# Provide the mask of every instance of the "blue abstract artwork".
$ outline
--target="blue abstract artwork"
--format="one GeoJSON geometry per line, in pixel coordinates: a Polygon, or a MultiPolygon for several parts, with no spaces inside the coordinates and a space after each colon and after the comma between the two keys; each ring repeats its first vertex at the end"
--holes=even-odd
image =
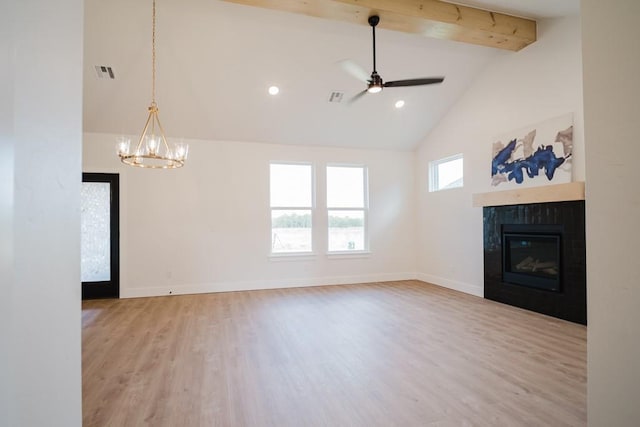
{"type": "Polygon", "coordinates": [[[553,181],[554,183],[569,182],[571,178],[571,160],[573,144],[573,134],[572,115],[560,117],[519,132],[512,132],[509,137],[493,143],[493,155],[491,163],[491,183],[495,188],[499,185],[508,186],[519,186],[524,184],[539,185],[553,181]],[[505,145],[502,140],[509,141],[505,145]],[[513,135],[524,135],[519,137],[513,135]]]}

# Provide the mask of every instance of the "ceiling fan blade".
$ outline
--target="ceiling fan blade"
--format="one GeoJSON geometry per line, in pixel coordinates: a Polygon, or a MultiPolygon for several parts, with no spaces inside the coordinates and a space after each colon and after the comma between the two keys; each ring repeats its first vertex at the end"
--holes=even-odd
{"type": "Polygon", "coordinates": [[[350,99],[348,100],[347,104],[350,105],[351,105],[360,98],[367,93],[367,90],[365,89],[354,96],[350,99]]]}
{"type": "Polygon", "coordinates": [[[440,83],[444,81],[444,77],[436,77],[432,78],[409,79],[405,80],[389,81],[384,83],[384,87],[395,87],[410,86],[414,86],[434,84],[440,83]]]}
{"type": "Polygon", "coordinates": [[[338,62],[342,69],[355,78],[360,81],[366,83],[370,80],[370,75],[360,66],[352,60],[347,59],[338,62]]]}

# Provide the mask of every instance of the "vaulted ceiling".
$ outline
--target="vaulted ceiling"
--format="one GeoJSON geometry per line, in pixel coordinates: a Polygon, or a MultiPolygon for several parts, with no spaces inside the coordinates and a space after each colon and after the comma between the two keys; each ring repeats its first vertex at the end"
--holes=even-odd
{"type": "MultiPolygon", "coordinates": [[[[489,62],[516,53],[469,44],[381,29],[377,31],[378,70],[385,80],[446,75],[446,81],[440,85],[385,89],[381,94],[367,95],[350,105],[345,100],[364,89],[363,84],[345,72],[337,63],[349,58],[371,71],[371,32],[367,26],[214,0],[157,0],[157,99],[164,128],[169,137],[214,140],[232,140],[291,144],[411,150],[417,146],[489,62]],[[330,94],[335,91],[344,92],[344,102],[329,103],[330,94]],[[270,96],[266,91],[272,84],[281,88],[278,96],[270,96]],[[399,110],[394,107],[396,100],[405,100],[405,106],[399,110]]],[[[84,131],[135,135],[141,133],[151,96],[151,1],[109,0],[85,0],[84,131]],[[94,66],[111,66],[115,79],[99,78],[94,66]]],[[[578,14],[578,0],[468,0],[464,4],[536,19],[578,14]]]]}

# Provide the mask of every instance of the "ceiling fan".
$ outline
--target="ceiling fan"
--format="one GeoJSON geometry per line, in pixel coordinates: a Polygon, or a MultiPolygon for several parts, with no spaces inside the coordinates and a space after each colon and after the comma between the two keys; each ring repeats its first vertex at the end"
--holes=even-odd
{"type": "Polygon", "coordinates": [[[366,83],[367,88],[353,97],[349,102],[352,103],[367,93],[379,93],[386,87],[398,87],[415,86],[437,84],[444,81],[444,77],[421,78],[413,79],[400,80],[384,82],[382,78],[378,73],[376,67],[376,35],[375,31],[376,27],[380,21],[380,17],[376,15],[368,17],[368,22],[372,28],[373,52],[373,70],[370,76],[357,64],[350,60],[345,60],[340,62],[342,68],[357,79],[366,83]]]}

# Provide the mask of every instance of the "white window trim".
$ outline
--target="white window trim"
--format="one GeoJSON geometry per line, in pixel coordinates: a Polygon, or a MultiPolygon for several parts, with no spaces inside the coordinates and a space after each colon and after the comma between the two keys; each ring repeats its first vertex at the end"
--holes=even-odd
{"type": "MultiPolygon", "coordinates": [[[[460,159],[462,159],[464,164],[464,156],[462,152],[457,154],[429,162],[429,192],[436,192],[448,190],[452,190],[458,188],[462,188],[464,184],[455,187],[438,189],[438,175],[437,173],[438,167],[441,164],[460,159]]],[[[462,178],[464,183],[464,165],[463,168],[463,176],[462,178]]]]}
{"type": "Polygon", "coordinates": [[[363,170],[363,207],[345,207],[333,208],[328,205],[328,188],[325,189],[326,203],[326,208],[325,212],[327,229],[326,228],[327,241],[327,245],[329,244],[329,211],[363,211],[364,216],[363,220],[364,232],[364,249],[360,250],[346,251],[342,250],[336,251],[331,251],[327,248],[326,256],[330,259],[365,258],[369,257],[371,253],[370,249],[369,232],[369,194],[368,167],[363,164],[353,164],[327,163],[325,167],[325,181],[327,181],[327,171],[329,167],[352,168],[358,168],[363,170]]]}
{"type": "Polygon", "coordinates": [[[309,210],[311,213],[311,251],[283,252],[273,252],[273,235],[270,236],[269,258],[274,261],[279,261],[288,259],[293,260],[304,260],[301,258],[306,258],[313,259],[316,255],[314,243],[314,213],[316,209],[316,179],[315,166],[312,162],[278,161],[269,161],[269,213],[270,217],[269,224],[269,230],[271,235],[273,231],[271,216],[274,210],[309,210]],[[311,166],[311,206],[299,207],[271,207],[271,165],[311,166]]]}
{"type": "Polygon", "coordinates": [[[359,251],[341,251],[327,252],[326,255],[328,259],[341,259],[364,258],[370,258],[373,253],[369,250],[363,250],[359,251]]]}
{"type": "Polygon", "coordinates": [[[317,253],[313,252],[285,252],[281,253],[271,253],[269,256],[269,260],[273,262],[288,261],[314,261],[317,257],[317,253]]]}

